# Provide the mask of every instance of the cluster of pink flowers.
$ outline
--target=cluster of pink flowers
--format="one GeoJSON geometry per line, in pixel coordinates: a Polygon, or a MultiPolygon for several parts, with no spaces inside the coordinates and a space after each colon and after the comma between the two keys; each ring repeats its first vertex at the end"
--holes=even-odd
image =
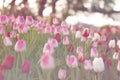
{"type": "MultiPolygon", "coordinates": [[[[37,33],[33,37],[37,35],[41,35],[41,34],[48,35],[47,40],[41,48],[43,50],[38,53],[42,56],[39,56],[40,59],[38,61],[40,65],[40,69],[47,70],[53,70],[57,67],[59,66],[58,73],[58,78],[61,80],[66,79],[67,75],[69,75],[68,73],[68,69],[78,69],[82,66],[87,71],[92,70],[97,73],[103,72],[105,70],[105,66],[106,64],[108,68],[113,66],[113,61],[117,61],[116,69],[119,73],[120,69],[119,51],[120,47],[120,39],[116,36],[120,29],[118,26],[114,27],[92,28],[88,28],[82,25],[69,25],[64,21],[60,22],[57,18],[53,18],[52,24],[51,22],[44,19],[38,20],[33,19],[32,16],[26,16],[26,19],[22,16],[15,17],[14,15],[8,16],[4,15],[0,15],[0,38],[2,35],[2,44],[0,45],[4,45],[7,48],[9,48],[13,50],[16,54],[12,54],[12,52],[10,52],[10,54],[3,53],[6,54],[4,59],[0,66],[0,80],[5,80],[6,75],[5,77],[4,72],[4,70],[10,70],[15,67],[17,59],[15,58],[26,53],[29,51],[28,48],[30,44],[34,42],[34,39],[29,38],[30,43],[24,36],[24,35],[29,34],[29,32],[35,31],[37,33]],[[62,60],[60,59],[60,55],[62,56],[62,60]],[[60,49],[61,51],[57,50],[60,49]],[[59,52],[59,57],[58,55],[59,52]],[[67,70],[66,67],[68,68],[67,70]]],[[[21,64],[20,68],[22,73],[29,73],[31,69],[31,62],[25,58],[20,60],[21,64]]],[[[42,37],[46,37],[44,36],[41,37],[42,40],[42,37]]]]}

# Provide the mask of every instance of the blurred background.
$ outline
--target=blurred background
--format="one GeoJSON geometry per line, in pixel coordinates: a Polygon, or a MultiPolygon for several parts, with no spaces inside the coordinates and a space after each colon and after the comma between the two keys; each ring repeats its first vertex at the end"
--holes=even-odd
{"type": "Polygon", "coordinates": [[[55,17],[55,16],[61,19],[61,20],[65,19],[67,23],[71,24],[84,23],[90,24],[98,27],[104,25],[109,24],[116,25],[120,25],[120,17],[119,19],[120,11],[120,0],[0,0],[0,15],[4,14],[11,15],[13,14],[17,16],[18,15],[27,16],[25,15],[30,15],[34,17],[36,19],[38,19],[44,16],[45,17],[55,17]]]}

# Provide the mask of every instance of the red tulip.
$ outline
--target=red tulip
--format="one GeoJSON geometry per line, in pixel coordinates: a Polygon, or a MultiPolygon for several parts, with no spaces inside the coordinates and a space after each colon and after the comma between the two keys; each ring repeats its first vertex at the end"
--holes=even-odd
{"type": "Polygon", "coordinates": [[[85,28],[84,30],[83,28],[82,35],[82,36],[87,37],[89,36],[90,32],[91,31],[87,28],[85,28]]]}
{"type": "Polygon", "coordinates": [[[9,54],[7,54],[4,59],[2,65],[4,69],[12,69],[12,68],[14,64],[14,56],[9,54]]]}
{"type": "Polygon", "coordinates": [[[61,37],[60,33],[56,33],[54,37],[59,43],[61,41],[61,37]]]}
{"type": "Polygon", "coordinates": [[[67,49],[67,51],[72,52],[73,52],[74,48],[72,44],[70,44],[72,43],[68,44],[67,49]]]}
{"type": "Polygon", "coordinates": [[[21,71],[24,73],[29,73],[31,66],[29,61],[28,60],[24,60],[22,63],[21,67],[21,71]]]}

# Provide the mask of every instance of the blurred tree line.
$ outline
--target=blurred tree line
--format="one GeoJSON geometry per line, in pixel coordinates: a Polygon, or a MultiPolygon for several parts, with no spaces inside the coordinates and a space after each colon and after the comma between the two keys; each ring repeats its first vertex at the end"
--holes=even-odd
{"type": "MultiPolygon", "coordinates": [[[[71,12],[77,13],[75,12],[80,11],[81,11],[85,12],[83,11],[92,12],[97,12],[105,14],[110,15],[114,13],[119,13],[120,11],[115,11],[113,8],[115,4],[115,0],[34,0],[36,1],[37,9],[38,10],[36,16],[34,12],[31,12],[34,10],[32,9],[27,5],[29,5],[28,0],[23,0],[18,4],[20,5],[16,5],[15,2],[18,0],[11,0],[11,2],[9,2],[8,6],[4,6],[4,4],[1,10],[0,8],[1,15],[2,14],[9,14],[22,15],[26,16],[24,15],[31,15],[35,17],[38,16],[43,16],[43,11],[46,7],[46,5],[49,6],[51,6],[52,11],[50,15],[54,16],[59,13],[57,13],[57,7],[56,9],[57,4],[56,3],[61,1],[61,2],[65,1],[67,3],[65,4],[61,4],[61,6],[65,5],[65,10],[64,8],[62,12],[59,12],[63,15],[61,16],[65,16],[66,18],[66,16],[71,14],[71,12]]],[[[3,0],[3,4],[7,1],[5,0],[3,0]]],[[[59,5],[58,7],[60,7],[59,5]]],[[[59,11],[59,8],[58,9],[59,11]]]]}

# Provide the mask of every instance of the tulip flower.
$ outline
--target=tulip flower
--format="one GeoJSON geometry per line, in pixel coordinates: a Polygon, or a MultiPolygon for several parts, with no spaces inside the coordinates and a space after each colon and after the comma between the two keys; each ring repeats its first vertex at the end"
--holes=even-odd
{"type": "Polygon", "coordinates": [[[88,37],[90,32],[91,31],[87,28],[84,28],[82,32],[82,36],[84,37],[88,37]]]}
{"type": "Polygon", "coordinates": [[[96,48],[91,48],[91,57],[97,57],[98,56],[98,52],[96,48]]]}
{"type": "Polygon", "coordinates": [[[46,69],[49,70],[54,68],[55,66],[55,62],[54,57],[49,53],[45,53],[47,54],[43,54],[40,59],[39,62],[42,69],[46,69]]]}
{"type": "Polygon", "coordinates": [[[103,60],[101,57],[97,58],[99,57],[95,57],[93,61],[93,70],[96,72],[103,72],[105,68],[103,60]]]}
{"type": "Polygon", "coordinates": [[[117,60],[119,57],[119,53],[118,52],[114,52],[113,57],[113,59],[117,60]]]}
{"type": "Polygon", "coordinates": [[[84,55],[82,54],[84,53],[78,53],[78,60],[79,62],[83,62],[85,59],[84,55]]]}
{"type": "Polygon", "coordinates": [[[58,74],[58,78],[61,80],[65,79],[66,77],[66,70],[64,69],[59,69],[58,74]]]}
{"type": "Polygon", "coordinates": [[[114,48],[115,46],[115,40],[110,40],[108,45],[109,47],[110,48],[114,48]]]}
{"type": "Polygon", "coordinates": [[[21,67],[21,71],[24,73],[29,73],[31,66],[30,62],[28,60],[24,60],[22,63],[21,67]]]}
{"type": "Polygon", "coordinates": [[[32,16],[26,16],[26,24],[32,25],[31,24],[33,23],[33,19],[32,16]]]}
{"type": "Polygon", "coordinates": [[[12,46],[12,42],[10,38],[9,37],[5,37],[3,40],[4,45],[7,46],[12,46]]]}
{"type": "Polygon", "coordinates": [[[75,35],[75,38],[81,38],[81,32],[79,31],[77,31],[75,35]]]}
{"type": "Polygon", "coordinates": [[[89,59],[90,60],[85,60],[84,63],[84,69],[87,70],[92,70],[93,68],[91,60],[89,59]]]}
{"type": "Polygon", "coordinates": [[[0,23],[4,24],[8,23],[9,19],[6,15],[1,15],[0,18],[0,23]]]}
{"type": "Polygon", "coordinates": [[[4,59],[2,63],[3,68],[6,69],[12,69],[12,68],[14,64],[14,56],[9,54],[7,54],[4,59]]]}
{"type": "Polygon", "coordinates": [[[80,45],[78,48],[77,46],[76,53],[78,53],[78,54],[83,52],[83,49],[80,45]]]}
{"type": "Polygon", "coordinates": [[[120,59],[117,64],[117,69],[120,73],[120,59]]]}
{"type": "Polygon", "coordinates": [[[63,45],[68,45],[69,43],[69,37],[67,36],[66,35],[63,39],[63,45]]]}
{"type": "Polygon", "coordinates": [[[56,33],[54,37],[59,43],[61,40],[61,36],[58,32],[57,35],[56,33]]]}
{"type": "Polygon", "coordinates": [[[74,48],[72,44],[70,44],[72,43],[68,44],[67,49],[68,52],[73,52],[74,48]]]}
{"type": "Polygon", "coordinates": [[[78,67],[78,63],[77,58],[73,55],[67,55],[66,59],[66,63],[68,67],[73,68],[74,68],[78,67]]]}
{"type": "Polygon", "coordinates": [[[15,51],[20,52],[22,52],[26,50],[26,41],[24,40],[18,40],[15,45],[15,48],[14,46],[15,51]]]}
{"type": "Polygon", "coordinates": [[[98,33],[94,33],[94,35],[92,39],[92,41],[95,41],[100,39],[100,35],[98,33]]]}
{"type": "Polygon", "coordinates": [[[50,53],[53,53],[54,51],[53,44],[49,43],[45,43],[45,44],[43,48],[43,53],[47,51],[50,53]]]}

